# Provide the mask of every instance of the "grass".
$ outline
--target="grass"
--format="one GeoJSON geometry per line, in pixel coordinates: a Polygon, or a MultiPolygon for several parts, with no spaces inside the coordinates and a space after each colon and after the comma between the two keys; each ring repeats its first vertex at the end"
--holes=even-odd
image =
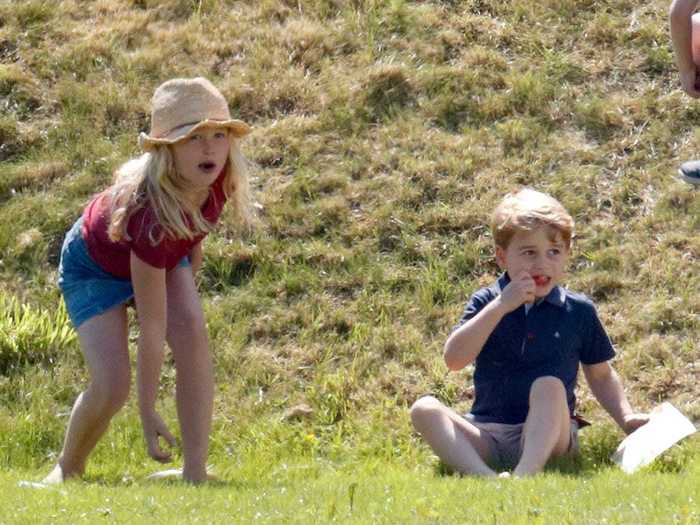
{"type": "Polygon", "coordinates": [[[646,472],[641,481],[632,484],[624,473],[609,468],[599,469],[593,477],[548,473],[536,480],[508,480],[482,481],[449,477],[436,477],[433,471],[374,459],[357,464],[339,465],[323,461],[296,463],[279,462],[259,472],[238,465],[229,471],[230,480],[195,489],[166,483],[136,482],[128,475],[116,480],[99,479],[87,484],[71,483],[62,488],[33,492],[31,505],[23,499],[28,490],[13,486],[18,478],[3,473],[0,483],[9,486],[8,497],[25,502],[2,509],[0,520],[15,523],[74,523],[108,521],[113,523],[140,522],[169,519],[176,523],[333,523],[500,523],[506,521],[518,524],[533,523],[696,523],[699,516],[695,503],[697,493],[692,481],[698,474],[698,464],[694,462],[681,474],[673,472],[646,472]],[[37,521],[37,515],[45,517],[45,521],[37,521]]]}
{"type": "MultiPolygon", "coordinates": [[[[373,0],[246,1],[190,0],[76,1],[0,0],[0,379],[0,481],[7,499],[0,522],[111,520],[223,521],[233,514],[241,521],[434,522],[695,523],[699,519],[689,498],[697,499],[697,444],[694,438],[631,479],[612,468],[607,457],[621,437],[583,386],[579,406],[596,425],[585,431],[582,461],[534,481],[505,484],[442,476],[426,446],[411,431],[406,410],[417,397],[429,392],[461,410],[469,409],[472,369],[449,374],[441,359],[442,345],[470,293],[498,275],[486,222],[489,212],[505,192],[527,184],[559,198],[576,218],[577,234],[567,285],[592,297],[619,353],[615,363],[634,405],[644,411],[667,399],[695,420],[700,419],[697,384],[700,197],[674,176],[679,162],[696,156],[699,106],[681,93],[667,34],[667,3],[596,0],[431,1],[373,0]],[[217,391],[211,460],[224,482],[210,487],[153,486],[143,479],[158,466],[146,458],[133,401],[116,419],[89,466],[86,483],[38,494],[31,510],[16,480],[41,477],[56,459],[71,405],[85,384],[86,374],[74,334],[68,327],[54,279],[63,236],[92,194],[109,184],[114,168],[137,152],[136,133],[148,129],[149,100],[155,87],[172,76],[207,75],[228,98],[232,111],[255,128],[242,147],[255,166],[252,183],[260,212],[257,230],[242,239],[228,219],[208,238],[199,282],[216,366],[217,391]]],[[[161,410],[174,426],[173,365],[165,364],[161,410]]]]}

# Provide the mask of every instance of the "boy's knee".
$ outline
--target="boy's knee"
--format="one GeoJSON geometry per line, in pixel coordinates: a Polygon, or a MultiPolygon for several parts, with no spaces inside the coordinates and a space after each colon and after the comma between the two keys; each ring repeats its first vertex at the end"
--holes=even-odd
{"type": "Polygon", "coordinates": [[[428,395],[429,396],[424,396],[415,401],[410,410],[410,415],[414,426],[418,425],[427,417],[434,413],[440,408],[441,404],[435,397],[428,395]]]}
{"type": "Polygon", "coordinates": [[[550,398],[561,398],[566,399],[566,390],[564,384],[559,378],[552,376],[543,376],[536,379],[533,383],[530,390],[530,397],[535,398],[540,396],[550,398]]]}

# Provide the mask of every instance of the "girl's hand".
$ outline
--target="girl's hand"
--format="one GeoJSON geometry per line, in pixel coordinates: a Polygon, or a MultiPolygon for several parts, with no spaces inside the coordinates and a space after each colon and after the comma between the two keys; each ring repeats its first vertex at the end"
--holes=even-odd
{"type": "Polygon", "coordinates": [[[171,452],[161,449],[160,442],[161,437],[172,447],[177,447],[177,442],[158,413],[154,411],[150,414],[142,416],[142,420],[144,435],[146,442],[148,453],[153,459],[162,463],[171,461],[171,452]]]}
{"type": "Polygon", "coordinates": [[[696,67],[691,67],[693,68],[687,71],[681,71],[680,76],[681,84],[684,91],[690,96],[694,98],[700,98],[700,80],[698,77],[698,71],[696,67]]]}
{"type": "Polygon", "coordinates": [[[532,303],[535,299],[535,282],[527,271],[523,270],[505,287],[501,294],[501,302],[508,313],[525,303],[532,303]]]}
{"type": "Polygon", "coordinates": [[[648,422],[650,418],[649,414],[639,413],[634,413],[628,415],[624,417],[623,424],[623,429],[626,434],[630,434],[648,422]]]}

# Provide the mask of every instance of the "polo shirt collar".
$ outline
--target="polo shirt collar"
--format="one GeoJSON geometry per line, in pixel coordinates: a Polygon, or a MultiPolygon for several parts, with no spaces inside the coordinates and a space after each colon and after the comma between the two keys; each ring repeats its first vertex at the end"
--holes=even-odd
{"type": "MultiPolygon", "coordinates": [[[[563,307],[565,303],[566,293],[562,287],[557,285],[551,290],[549,294],[542,299],[542,301],[546,301],[556,306],[563,307]]],[[[506,271],[498,279],[494,286],[499,294],[511,280],[506,271]]]]}

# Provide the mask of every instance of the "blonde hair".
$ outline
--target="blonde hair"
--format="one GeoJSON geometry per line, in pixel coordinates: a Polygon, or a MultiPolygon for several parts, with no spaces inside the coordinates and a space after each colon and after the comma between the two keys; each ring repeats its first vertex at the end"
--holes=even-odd
{"type": "Polygon", "coordinates": [[[519,231],[531,231],[543,225],[555,229],[561,236],[568,249],[570,249],[574,230],[574,220],[559,201],[548,195],[529,188],[525,188],[515,193],[510,193],[504,197],[493,212],[491,220],[491,228],[496,246],[506,249],[514,234],[519,231]]]}
{"type": "MultiPolygon", "coordinates": [[[[128,222],[133,213],[148,205],[152,207],[158,224],[163,228],[159,232],[153,228],[148,233],[150,242],[154,245],[159,244],[165,236],[176,239],[192,239],[200,235],[210,232],[215,226],[204,218],[200,209],[192,205],[187,197],[189,190],[186,180],[176,171],[170,146],[165,145],[157,145],[152,150],[126,162],[115,173],[115,181],[110,190],[111,200],[111,211],[108,234],[111,241],[131,240],[127,231],[128,222]],[[188,215],[191,221],[191,227],[187,222],[188,215]]],[[[236,139],[231,136],[231,146],[225,168],[226,172],[223,182],[223,190],[231,205],[236,222],[242,226],[251,225],[251,212],[247,162],[241,153],[236,139]]]]}

